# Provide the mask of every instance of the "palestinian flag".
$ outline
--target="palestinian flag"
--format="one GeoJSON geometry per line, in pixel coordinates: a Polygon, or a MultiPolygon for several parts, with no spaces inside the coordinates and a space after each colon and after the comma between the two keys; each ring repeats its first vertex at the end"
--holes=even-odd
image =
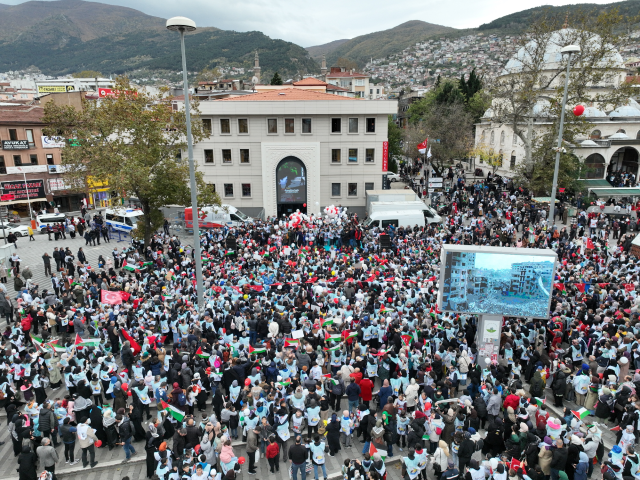
{"type": "Polygon", "coordinates": [[[144,262],[142,265],[142,267],[146,267],[153,266],[153,262],[149,261],[148,262],[144,262]]]}
{"type": "Polygon", "coordinates": [[[75,341],[74,346],[79,347],[95,347],[99,346],[101,342],[100,339],[96,338],[88,339],[82,339],[77,333],[75,341]]]}
{"type": "Polygon", "coordinates": [[[332,378],[330,379],[333,385],[338,385],[338,381],[335,379],[332,378]]]}
{"type": "Polygon", "coordinates": [[[255,348],[251,346],[249,346],[249,353],[252,354],[257,354],[266,353],[266,348],[263,347],[255,348]]]}
{"type": "Polygon", "coordinates": [[[185,413],[173,406],[168,404],[163,400],[161,400],[161,406],[162,406],[161,410],[166,410],[173,418],[179,422],[182,422],[185,417],[185,413]]]}
{"type": "Polygon", "coordinates": [[[58,345],[58,340],[54,340],[50,342],[46,343],[39,336],[31,335],[32,342],[38,347],[44,350],[52,350],[58,352],[62,352],[62,353],[66,352],[66,349],[58,345]]]}
{"type": "Polygon", "coordinates": [[[330,335],[325,338],[326,341],[334,342],[338,341],[338,342],[342,340],[342,336],[339,334],[333,334],[335,335],[330,335]]]}
{"type": "Polygon", "coordinates": [[[334,323],[334,319],[328,319],[321,321],[322,328],[327,326],[335,324],[334,323]]]}
{"type": "Polygon", "coordinates": [[[297,339],[285,338],[284,347],[292,347],[297,348],[299,345],[299,340],[297,339]]]}
{"type": "Polygon", "coordinates": [[[279,384],[286,387],[287,385],[288,387],[291,383],[291,381],[292,380],[288,379],[287,380],[279,382],[276,382],[279,384]]]}
{"type": "Polygon", "coordinates": [[[405,346],[410,347],[411,343],[416,340],[415,339],[414,335],[402,335],[401,338],[405,346]]]}
{"type": "Polygon", "coordinates": [[[132,265],[127,264],[122,267],[125,270],[138,273],[141,271],[139,269],[132,265]]]}
{"type": "Polygon", "coordinates": [[[225,256],[230,256],[235,255],[235,251],[231,250],[227,250],[229,251],[226,251],[225,256]]]}
{"type": "Polygon", "coordinates": [[[211,355],[208,353],[202,351],[201,347],[199,347],[196,352],[196,355],[201,358],[205,359],[210,357],[211,355]]]}
{"type": "Polygon", "coordinates": [[[326,351],[336,351],[340,349],[340,345],[336,345],[336,346],[325,348],[323,349],[326,351]]]}
{"type": "Polygon", "coordinates": [[[387,455],[387,451],[383,450],[379,450],[374,446],[372,442],[370,443],[369,452],[368,452],[372,458],[374,454],[377,453],[380,455],[383,461],[386,459],[387,455]]]}
{"type": "Polygon", "coordinates": [[[357,337],[357,332],[353,332],[349,334],[345,339],[346,340],[347,340],[357,337]]]}
{"type": "Polygon", "coordinates": [[[582,420],[591,414],[591,412],[583,407],[576,411],[570,411],[574,414],[573,415],[580,420],[582,420]]]}
{"type": "Polygon", "coordinates": [[[540,397],[534,397],[534,399],[538,407],[540,407],[544,404],[546,403],[546,397],[543,399],[538,398],[540,397]]]}

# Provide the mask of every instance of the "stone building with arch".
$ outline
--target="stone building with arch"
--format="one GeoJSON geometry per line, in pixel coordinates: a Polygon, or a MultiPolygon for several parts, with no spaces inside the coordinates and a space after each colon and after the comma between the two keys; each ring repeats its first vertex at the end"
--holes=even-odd
{"type": "MultiPolygon", "coordinates": [[[[584,118],[593,125],[589,134],[575,142],[572,149],[587,167],[583,175],[583,179],[606,179],[611,175],[620,172],[638,174],[640,155],[640,104],[630,98],[627,104],[610,111],[605,111],[585,99],[584,118]]],[[[484,145],[503,155],[502,165],[497,168],[496,173],[507,177],[513,175],[518,164],[526,159],[524,144],[509,125],[498,122],[494,117],[494,108],[489,108],[476,126],[475,145],[484,145]]],[[[553,123],[549,116],[550,98],[541,90],[531,116],[530,126],[531,132],[547,130],[553,123]]],[[[554,33],[545,52],[546,65],[543,69],[549,71],[548,75],[555,73],[561,58],[560,49],[564,46],[563,33],[569,30],[561,30],[554,33]]],[[[593,88],[607,88],[616,87],[626,80],[626,69],[623,58],[613,49],[610,56],[612,72],[607,84],[599,85],[593,88]]],[[[502,76],[516,74],[523,65],[519,58],[524,54],[522,49],[505,64],[502,76]]],[[[493,170],[478,158],[475,165],[485,171],[493,170]]],[[[572,115],[572,107],[568,105],[566,115],[572,115]]],[[[530,125],[522,126],[525,132],[530,125]]],[[[560,76],[557,81],[563,81],[564,76],[560,76]]]]}

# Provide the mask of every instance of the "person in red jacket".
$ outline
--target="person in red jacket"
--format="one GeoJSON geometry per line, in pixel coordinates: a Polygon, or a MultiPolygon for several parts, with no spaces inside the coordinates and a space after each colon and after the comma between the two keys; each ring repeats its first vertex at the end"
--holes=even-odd
{"type": "Polygon", "coordinates": [[[374,385],[372,381],[368,378],[363,378],[359,384],[361,390],[360,395],[363,403],[369,408],[369,403],[372,398],[372,392],[374,385]]]}
{"type": "Polygon", "coordinates": [[[503,404],[505,411],[510,405],[516,412],[519,407],[520,401],[520,396],[516,395],[516,391],[515,388],[511,388],[510,393],[506,398],[503,404]]]}
{"type": "Polygon", "coordinates": [[[357,385],[360,385],[361,381],[363,377],[359,367],[356,367],[354,372],[350,374],[350,376],[357,385]]]}
{"type": "Polygon", "coordinates": [[[270,442],[266,449],[266,457],[268,461],[270,468],[271,473],[274,473],[279,470],[279,446],[273,435],[269,439],[270,442]]]}

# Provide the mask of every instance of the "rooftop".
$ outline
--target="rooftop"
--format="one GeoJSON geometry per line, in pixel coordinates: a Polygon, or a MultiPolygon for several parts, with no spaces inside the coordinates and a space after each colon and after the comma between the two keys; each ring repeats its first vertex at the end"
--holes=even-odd
{"type": "Polygon", "coordinates": [[[41,124],[44,113],[44,108],[41,106],[34,106],[36,105],[26,106],[17,104],[14,106],[4,106],[0,107],[0,124],[41,124]]]}
{"type": "Polygon", "coordinates": [[[311,77],[309,77],[302,80],[293,83],[294,86],[326,86],[329,85],[325,82],[321,80],[311,77]]]}
{"type": "Polygon", "coordinates": [[[219,100],[222,101],[304,101],[329,100],[354,100],[352,98],[319,92],[311,90],[306,90],[291,88],[283,88],[285,89],[272,90],[219,100]]]}

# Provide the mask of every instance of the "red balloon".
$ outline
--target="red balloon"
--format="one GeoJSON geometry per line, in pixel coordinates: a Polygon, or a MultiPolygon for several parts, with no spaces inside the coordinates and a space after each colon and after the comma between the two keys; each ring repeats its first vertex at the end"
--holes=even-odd
{"type": "Polygon", "coordinates": [[[132,392],[130,391],[128,391],[127,394],[130,398],[132,396],[132,392]]]}
{"type": "Polygon", "coordinates": [[[127,391],[128,389],[128,385],[127,383],[123,383],[121,386],[122,390],[127,391]]]}
{"type": "Polygon", "coordinates": [[[303,207],[305,207],[306,209],[307,205],[306,202],[305,204],[304,202],[303,207]]]}
{"type": "Polygon", "coordinates": [[[245,378],[245,386],[247,386],[251,385],[251,381],[248,377],[246,380],[245,378]]]}
{"type": "Polygon", "coordinates": [[[430,410],[432,406],[433,405],[429,402],[426,402],[424,406],[425,411],[426,410],[430,410]]]}
{"type": "Polygon", "coordinates": [[[574,115],[576,116],[580,116],[584,113],[585,109],[583,105],[576,105],[573,110],[574,115]]]}
{"type": "Polygon", "coordinates": [[[394,300],[390,297],[386,300],[390,303],[394,302],[392,301],[394,300]]]}
{"type": "Polygon", "coordinates": [[[98,440],[94,442],[94,445],[98,448],[100,448],[102,445],[102,441],[100,440],[98,440]]]}
{"type": "Polygon", "coordinates": [[[339,299],[338,298],[334,298],[334,303],[338,304],[339,303],[339,299]]]}
{"type": "Polygon", "coordinates": [[[239,457],[238,459],[238,463],[241,465],[243,465],[246,461],[247,460],[243,457],[239,457]]]}

